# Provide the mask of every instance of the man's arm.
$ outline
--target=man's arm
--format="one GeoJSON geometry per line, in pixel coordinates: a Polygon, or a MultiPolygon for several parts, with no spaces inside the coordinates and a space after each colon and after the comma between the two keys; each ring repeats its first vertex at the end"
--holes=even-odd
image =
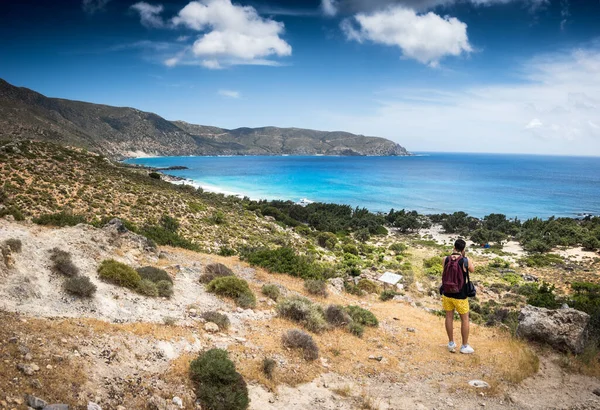
{"type": "Polygon", "coordinates": [[[468,269],[470,273],[473,273],[474,271],[474,265],[472,259],[469,259],[468,262],[468,269]]]}

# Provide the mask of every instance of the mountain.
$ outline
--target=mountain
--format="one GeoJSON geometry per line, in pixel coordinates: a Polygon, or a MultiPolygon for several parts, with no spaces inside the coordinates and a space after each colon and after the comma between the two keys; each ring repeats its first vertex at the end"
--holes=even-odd
{"type": "Polygon", "coordinates": [[[405,148],[387,139],[353,134],[345,132],[329,132],[295,128],[281,128],[273,127],[226,129],[216,127],[190,124],[182,121],[169,121],[155,114],[126,107],[117,107],[48,97],[26,88],[16,87],[0,78],[0,139],[7,137],[11,139],[24,138],[46,140],[82,147],[115,158],[120,158],[145,155],[280,155],[383,155],[387,156],[410,155],[405,148]]]}

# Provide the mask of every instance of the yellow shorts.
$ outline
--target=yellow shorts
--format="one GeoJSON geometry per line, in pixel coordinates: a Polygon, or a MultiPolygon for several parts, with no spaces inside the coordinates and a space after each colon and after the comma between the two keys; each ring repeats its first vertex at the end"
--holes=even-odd
{"type": "Polygon", "coordinates": [[[444,311],[452,311],[456,310],[459,315],[465,314],[469,312],[469,304],[468,299],[458,299],[450,298],[442,295],[442,303],[444,311]]]}

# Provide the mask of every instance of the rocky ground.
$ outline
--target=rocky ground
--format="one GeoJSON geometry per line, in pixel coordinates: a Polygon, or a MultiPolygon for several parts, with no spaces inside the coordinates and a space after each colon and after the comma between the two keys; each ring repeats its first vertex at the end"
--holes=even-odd
{"type": "Polygon", "coordinates": [[[228,258],[165,247],[153,250],[144,238],[109,227],[100,229],[85,225],[56,229],[1,219],[0,240],[20,239],[22,252],[6,253],[0,262],[0,409],[44,408],[35,398],[76,408],[126,409],[141,408],[199,408],[188,375],[189,362],[200,352],[211,347],[225,348],[248,383],[252,409],[439,409],[444,408],[587,409],[600,408],[600,380],[566,371],[561,364],[566,357],[543,347],[526,344],[500,330],[473,325],[471,341],[477,352],[471,356],[447,353],[442,319],[417,306],[435,303],[435,296],[413,295],[418,304],[400,300],[380,302],[375,294],[361,298],[331,289],[329,298],[312,298],[319,303],[359,304],[371,310],[380,320],[380,328],[368,329],[360,339],[338,329],[314,336],[321,352],[321,359],[307,363],[300,355],[281,346],[281,333],[298,326],[275,315],[274,302],[259,295],[263,283],[275,283],[288,294],[305,294],[301,280],[283,275],[275,275],[250,267],[233,256],[228,258]],[[170,299],[146,297],[99,280],[96,270],[101,261],[110,257],[135,267],[151,265],[166,269],[174,280],[174,295],[170,299]],[[221,261],[246,280],[260,299],[256,309],[238,309],[230,302],[208,293],[198,279],[207,264],[221,261]],[[50,269],[49,251],[56,247],[71,253],[75,264],[99,289],[89,301],[66,294],[62,287],[64,278],[50,269]],[[227,331],[207,326],[199,315],[212,309],[227,314],[232,325],[227,331]],[[277,365],[273,379],[267,379],[259,369],[264,357],[275,358],[277,365]],[[472,380],[485,380],[490,388],[474,388],[467,383],[472,380]]]}

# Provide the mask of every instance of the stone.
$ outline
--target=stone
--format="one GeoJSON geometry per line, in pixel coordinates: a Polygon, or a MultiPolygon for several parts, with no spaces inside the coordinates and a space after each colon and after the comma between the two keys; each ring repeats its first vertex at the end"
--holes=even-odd
{"type": "Polygon", "coordinates": [[[34,371],[31,365],[27,364],[20,363],[17,365],[17,369],[19,370],[23,373],[28,376],[30,376],[34,374],[34,371]]]}
{"type": "Polygon", "coordinates": [[[392,300],[397,301],[399,301],[409,303],[413,303],[413,299],[410,296],[406,295],[395,295],[392,300]]]}
{"type": "Polygon", "coordinates": [[[111,230],[113,230],[120,234],[124,233],[128,231],[127,229],[121,220],[117,218],[113,218],[107,223],[102,227],[111,230]]]}
{"type": "Polygon", "coordinates": [[[87,405],[87,410],[102,410],[101,406],[94,402],[89,401],[87,405]]]}
{"type": "Polygon", "coordinates": [[[588,338],[588,332],[587,328],[590,318],[588,314],[571,308],[554,310],[536,307],[528,305],[521,310],[518,318],[517,335],[524,338],[541,342],[546,343],[560,351],[581,354],[588,338]]]}
{"type": "Polygon", "coordinates": [[[597,388],[593,390],[593,394],[598,395],[596,396],[600,396],[600,388],[597,388]]]}
{"type": "Polygon", "coordinates": [[[31,353],[27,353],[24,357],[24,358],[26,361],[30,361],[33,360],[33,355],[32,357],[31,353]]]}
{"type": "Polygon", "coordinates": [[[343,278],[342,278],[336,277],[338,278],[332,278],[328,280],[329,287],[332,292],[333,293],[338,294],[342,294],[344,291],[344,282],[343,278]]]}
{"type": "Polygon", "coordinates": [[[179,408],[183,408],[183,402],[181,398],[177,396],[174,396],[172,400],[174,404],[178,406],[179,408]]]}
{"type": "Polygon", "coordinates": [[[381,362],[383,360],[383,356],[378,356],[370,355],[369,358],[371,360],[375,360],[381,362]]]}
{"type": "Polygon", "coordinates": [[[212,322],[207,322],[204,326],[204,330],[210,333],[214,333],[219,332],[219,328],[218,325],[212,322]]]}
{"type": "Polygon", "coordinates": [[[468,383],[470,386],[478,388],[489,388],[490,386],[488,383],[482,380],[470,380],[468,383]]]}
{"type": "Polygon", "coordinates": [[[416,331],[416,329],[411,327],[409,327],[407,328],[406,329],[407,332],[415,333],[416,331]]]}
{"type": "Polygon", "coordinates": [[[28,394],[25,397],[28,406],[35,409],[42,409],[47,406],[47,403],[43,400],[35,396],[28,394]]]}
{"type": "Polygon", "coordinates": [[[43,387],[41,383],[38,379],[31,379],[30,382],[30,386],[35,388],[37,389],[41,389],[43,387]]]}
{"type": "Polygon", "coordinates": [[[41,410],[69,410],[69,406],[66,404],[51,404],[46,406],[41,410]]]}

